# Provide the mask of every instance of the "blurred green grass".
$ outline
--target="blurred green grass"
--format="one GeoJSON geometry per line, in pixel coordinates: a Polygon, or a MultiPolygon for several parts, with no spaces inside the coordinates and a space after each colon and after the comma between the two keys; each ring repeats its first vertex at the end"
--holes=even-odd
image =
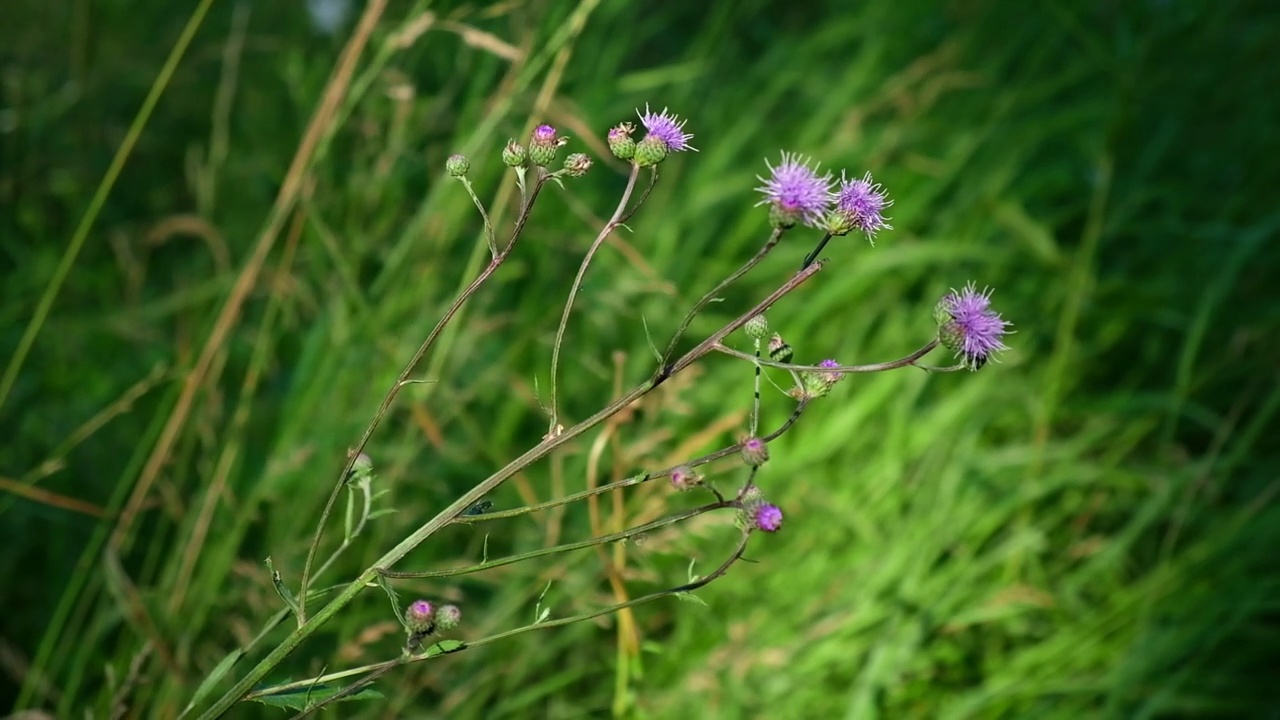
{"type": "MultiPolygon", "coordinates": [[[[1277,421],[1277,168],[1278,71],[1267,61],[1280,21],[1268,2],[858,3],[575,4],[552,2],[434,6],[436,26],[402,48],[391,42],[426,6],[395,3],[380,27],[304,195],[166,464],[117,571],[104,559],[103,544],[254,241],[346,35],[317,34],[300,6],[216,3],[142,136],[1,410],[0,463],[7,691],[60,717],[107,712],[123,684],[132,716],[174,716],[220,657],[248,641],[279,605],[260,560],[268,554],[295,587],[313,525],[342,459],[402,363],[483,255],[479,221],[458,186],[441,182],[444,157],[459,148],[471,154],[481,194],[498,192],[497,151],[537,113],[599,156],[602,132],[648,101],[686,116],[700,152],[667,161],[657,191],[588,277],[562,376],[566,413],[579,419],[651,368],[647,332],[660,344],[683,308],[754,251],[766,234],[763,211],[748,208],[763,160],[786,148],[876,176],[895,197],[894,228],[876,243],[835,242],[819,280],[769,315],[804,360],[876,361],[907,353],[929,335],[933,299],[969,279],[995,287],[995,303],[1018,327],[1005,363],[972,375],[889,374],[848,379],[777,443],[762,481],[789,521],[695,603],[659,602],[635,610],[644,652],[629,657],[613,620],[533,634],[409,669],[380,684],[386,703],[344,706],[335,716],[561,717],[618,714],[634,717],[1273,717],[1280,709],[1277,663],[1277,421]],[[112,403],[119,411],[72,448],[65,441],[112,403]],[[125,408],[120,397],[155,376],[125,408]]],[[[576,261],[622,186],[603,158],[587,179],[543,197],[523,247],[420,373],[439,382],[411,387],[369,447],[394,507],[324,580],[338,583],[546,432],[536,393],[545,387],[551,337],[576,261]]],[[[3,357],[10,358],[78,219],[186,17],[171,6],[73,2],[17,5],[5,30],[0,177],[3,357]]],[[[647,402],[602,454],[605,480],[719,446],[745,427],[750,368],[717,358],[647,402]]],[[[474,637],[529,621],[541,592],[558,616],[611,601],[601,556],[592,553],[437,584],[406,583],[403,589],[461,602],[474,637]]],[[[291,660],[292,677],[393,657],[399,628],[372,591],[291,660]]],[[[709,568],[726,532],[705,526],[626,548],[630,593],[682,581],[691,556],[709,568]]],[[[585,484],[590,440],[512,481],[492,498],[502,508],[585,484]]],[[[497,527],[489,550],[525,550],[591,532],[585,507],[497,527]]],[[[693,327],[708,332],[791,273],[809,247],[788,243],[693,327]]],[[[457,527],[409,557],[405,567],[445,566],[478,558],[484,535],[457,527]]],[[[665,488],[644,486],[601,505],[607,522],[647,518],[669,500],[665,488]]],[[[775,393],[764,424],[782,421],[790,407],[775,393]]]]}

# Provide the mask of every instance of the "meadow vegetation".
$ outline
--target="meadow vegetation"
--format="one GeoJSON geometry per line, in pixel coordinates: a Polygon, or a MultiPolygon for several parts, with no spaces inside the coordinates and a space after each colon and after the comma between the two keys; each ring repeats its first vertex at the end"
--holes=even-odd
{"type": "MultiPolygon", "coordinates": [[[[605,245],[587,277],[563,347],[559,411],[577,421],[647,377],[683,311],[756,251],[770,232],[755,186],[782,149],[877,178],[893,198],[891,231],[833,240],[821,273],[767,315],[803,362],[869,363],[903,356],[933,336],[933,303],[973,280],[1015,326],[1002,361],[974,373],[895,372],[847,377],[774,444],[757,480],[787,515],[781,532],[753,538],[745,561],[686,601],[670,598],[405,667],[378,679],[380,699],[345,703],[325,717],[1270,718],[1280,709],[1280,503],[1280,303],[1277,299],[1280,165],[1279,15],[1269,2],[1005,0],[651,3],[550,0],[498,3],[369,2],[328,33],[296,3],[138,3],[59,0],[7,8],[0,54],[0,508],[1,698],[60,717],[176,717],[223,658],[269,629],[201,704],[223,692],[291,628],[264,558],[295,591],[322,506],[383,394],[448,304],[489,260],[480,216],[443,163],[460,151],[497,227],[510,226],[518,193],[499,156],[507,140],[551,122],[597,165],[539,199],[520,247],[425,359],[366,448],[375,472],[373,516],[315,585],[342,585],[453,500],[543,438],[551,342],[580,257],[617,202],[627,171],[607,153],[605,132],[649,103],[685,117],[699,152],[670,157],[640,212],[605,245]],[[357,54],[360,21],[378,14],[357,54]]],[[[620,602],[710,571],[733,544],[732,522],[717,516],[633,541],[445,580],[403,580],[396,591],[462,607],[461,640],[620,602]]],[[[744,433],[753,395],[751,363],[715,355],[609,423],[514,477],[487,498],[498,511],[546,500],[724,447],[744,433]]],[[[405,559],[405,570],[447,567],[619,530],[704,501],[656,482],[505,522],[450,527],[405,559]]],[[[276,683],[397,657],[405,634],[385,594],[370,587],[269,676],[276,683]]],[[[785,243],[692,324],[693,339],[716,331],[795,273],[812,243],[785,243]]],[[[766,382],[762,427],[783,423],[794,404],[766,382]]],[[[321,561],[343,542],[342,504],[321,545],[321,561]]],[[[742,466],[727,461],[709,470],[727,489],[741,482],[742,466]]],[[[279,709],[243,703],[230,717],[281,717],[279,709]]]]}

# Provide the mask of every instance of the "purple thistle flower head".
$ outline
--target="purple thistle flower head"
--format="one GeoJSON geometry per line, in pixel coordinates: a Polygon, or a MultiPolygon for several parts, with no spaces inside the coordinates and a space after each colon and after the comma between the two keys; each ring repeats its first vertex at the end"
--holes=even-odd
{"type": "Polygon", "coordinates": [[[680,491],[685,491],[692,490],[700,484],[702,479],[693,469],[685,465],[681,465],[672,470],[670,476],[670,482],[673,488],[680,491]]]}
{"type": "Polygon", "coordinates": [[[778,531],[781,527],[783,522],[783,513],[778,506],[765,502],[756,506],[752,512],[751,525],[755,529],[770,533],[778,531]]]}
{"type": "Polygon", "coordinates": [[[404,619],[406,627],[411,634],[429,634],[434,630],[436,623],[436,606],[428,600],[417,600],[409,605],[405,612],[404,619]]]}
{"type": "Polygon", "coordinates": [[[835,207],[828,220],[828,230],[834,235],[843,235],[853,230],[865,232],[872,241],[876,232],[882,229],[892,229],[882,211],[893,204],[887,197],[880,184],[874,182],[869,172],[859,179],[847,179],[842,172],[841,182],[834,194],[835,207]]]}
{"type": "Polygon", "coordinates": [[[741,442],[741,453],[746,464],[752,467],[757,467],[763,465],[769,458],[768,448],[765,442],[761,439],[757,437],[748,437],[741,442]]]}
{"type": "Polygon", "coordinates": [[[1008,348],[1001,340],[1012,324],[1002,319],[1000,314],[990,309],[990,289],[979,293],[971,281],[960,291],[952,290],[940,300],[935,310],[935,319],[938,324],[938,339],[942,345],[956,354],[963,364],[971,370],[977,370],[994,358],[995,354],[1008,348]]]}
{"type": "Polygon", "coordinates": [[[688,141],[692,139],[694,135],[685,133],[683,129],[686,121],[680,119],[665,108],[659,113],[651,112],[647,103],[644,113],[637,112],[649,136],[657,138],[663,142],[669,152],[679,152],[696,149],[689,145],[688,141]]]}
{"type": "Polygon", "coordinates": [[[531,142],[538,144],[548,144],[557,141],[557,130],[552,126],[544,124],[536,127],[531,136],[531,142]]]}
{"type": "MultiPolygon", "coordinates": [[[[821,374],[823,379],[828,385],[833,385],[838,382],[843,378],[843,374],[836,372],[829,372],[821,374]]],[[[840,367],[840,363],[833,359],[827,359],[820,362],[818,366],[824,368],[835,368],[840,367]]]]}
{"type": "Polygon", "coordinates": [[[815,167],[810,167],[808,159],[794,153],[782,152],[780,164],[776,167],[765,161],[771,172],[769,179],[758,177],[765,184],[755,189],[765,195],[757,205],[770,205],[771,220],[776,227],[790,227],[798,223],[812,226],[819,223],[832,201],[831,189],[833,178],[829,173],[820,176],[815,167]]]}

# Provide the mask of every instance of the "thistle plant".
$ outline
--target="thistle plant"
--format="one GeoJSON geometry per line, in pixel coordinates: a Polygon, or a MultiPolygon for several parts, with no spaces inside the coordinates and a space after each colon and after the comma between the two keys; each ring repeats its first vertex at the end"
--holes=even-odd
{"type": "MultiPolygon", "coordinates": [[[[627,180],[612,214],[587,246],[566,295],[548,360],[550,382],[546,398],[547,430],[542,439],[414,530],[357,576],[331,589],[316,588],[318,579],[379,515],[376,467],[366,448],[395,399],[462,307],[516,251],[540,197],[551,185],[566,188],[590,175],[593,160],[581,151],[560,156],[571,140],[549,125],[539,125],[523,143],[513,138],[493,160],[515,172],[520,204],[511,228],[500,234],[468,176],[477,159],[451,155],[442,170],[462,185],[483,220],[490,261],[445,310],[393,383],[336,477],[315,528],[296,591],[273,569],[269,569],[284,606],[258,637],[292,615],[295,627],[200,715],[217,718],[243,699],[291,704],[306,714],[336,701],[357,697],[379,678],[401,667],[497,642],[519,634],[563,626],[665,598],[691,593],[726,576],[751,544],[785,530],[784,509],[769,500],[771,443],[795,427],[810,404],[834,394],[844,375],[916,368],[932,372],[981,369],[1002,351],[1009,325],[991,308],[990,291],[978,292],[974,283],[944,294],[933,309],[934,331],[914,350],[895,360],[858,365],[827,359],[814,364],[792,363],[796,352],[765,317],[785,316],[788,299],[813,283],[828,261],[818,257],[833,238],[858,234],[870,240],[891,227],[883,213],[893,203],[869,173],[838,179],[805,156],[788,151],[760,177],[760,224],[768,234],[754,256],[696,300],[671,332],[648,377],[583,419],[571,420],[562,406],[559,383],[562,350],[583,282],[606,238],[636,217],[659,178],[662,165],[693,149],[685,121],[665,109],[656,113],[647,106],[638,113],[643,135],[633,122],[621,122],[606,132],[606,143],[615,157],[630,166],[627,180]],[[655,592],[560,618],[541,611],[532,623],[482,637],[469,637],[465,620],[485,610],[428,597],[402,602],[396,584],[406,579],[445,579],[632,539],[715,513],[737,540],[711,570],[655,592]],[[496,511],[486,497],[506,481],[606,423],[637,401],[714,353],[738,359],[754,381],[742,401],[751,408],[739,440],[715,451],[539,503],[496,511]],[[623,530],[507,556],[485,557],[470,565],[425,571],[400,566],[406,556],[449,525],[488,525],[500,529],[503,521],[665,479],[671,494],[705,495],[705,502],[623,530]],[[316,677],[270,685],[267,677],[304,641],[371,588],[381,588],[405,631],[404,642],[381,662],[329,671],[316,677]],[[735,310],[734,318],[706,336],[688,337],[694,320],[731,285],[755,269],[775,273],[774,290],[735,310]],[[762,264],[784,239],[801,244],[811,232],[819,238],[799,270],[778,272],[762,264]],[[317,560],[334,512],[345,495],[347,501],[342,540],[322,563],[317,560]],[[765,402],[788,403],[791,414],[777,427],[760,427],[765,402]],[[777,394],[761,395],[766,370],[789,379],[790,387],[777,394]],[[957,356],[953,365],[925,366],[921,360],[939,346],[957,356]],[[705,472],[713,463],[718,467],[714,484],[705,472]]],[[[191,710],[227,675],[249,648],[235,651],[200,687],[191,710]]],[[[803,357],[815,352],[798,342],[803,357]]]]}

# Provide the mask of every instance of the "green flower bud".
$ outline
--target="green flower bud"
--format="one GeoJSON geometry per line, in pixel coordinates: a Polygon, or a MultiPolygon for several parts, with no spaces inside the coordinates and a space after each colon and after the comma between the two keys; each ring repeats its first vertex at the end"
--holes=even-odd
{"type": "Polygon", "coordinates": [[[445,164],[446,172],[452,177],[457,178],[461,178],[465,176],[469,170],[469,161],[464,155],[458,154],[453,154],[448,157],[445,164]]]}
{"type": "Polygon", "coordinates": [[[668,147],[658,136],[648,135],[637,144],[635,149],[634,160],[640,167],[650,167],[656,165],[663,161],[668,153],[668,147]]]}

